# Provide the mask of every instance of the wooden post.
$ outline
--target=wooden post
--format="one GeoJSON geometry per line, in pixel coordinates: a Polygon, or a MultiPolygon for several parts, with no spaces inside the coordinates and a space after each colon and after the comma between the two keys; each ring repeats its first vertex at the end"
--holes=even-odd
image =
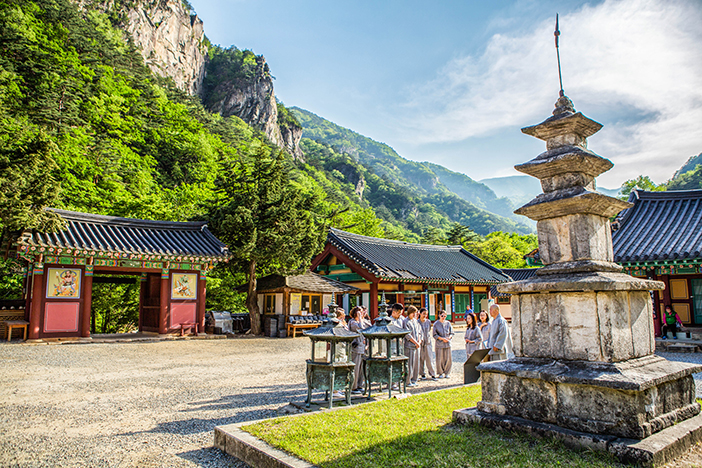
{"type": "Polygon", "coordinates": [[[83,290],[84,297],[82,311],[80,326],[80,333],[81,337],[86,338],[90,337],[91,320],[92,310],[91,312],[92,301],[93,265],[87,265],[85,271],[83,290]]]}
{"type": "Polygon", "coordinates": [[[169,270],[162,270],[161,277],[159,317],[158,326],[159,334],[166,334],[168,330],[168,309],[170,292],[169,275],[169,270]]]}
{"type": "Polygon", "coordinates": [[[370,298],[369,315],[373,321],[378,315],[378,282],[372,282],[370,286],[370,292],[369,294],[370,298]]]}
{"type": "Polygon", "coordinates": [[[206,300],[206,277],[204,273],[200,271],[198,286],[198,295],[197,318],[198,327],[197,334],[205,334],[205,322],[206,300]]]}
{"type": "MultiPolygon", "coordinates": [[[[403,293],[399,293],[397,296],[397,302],[403,305],[404,306],[405,305],[404,300],[404,295],[403,293]]],[[[404,283],[399,283],[398,286],[398,291],[404,291],[404,283]]]]}
{"type": "Polygon", "coordinates": [[[139,311],[138,328],[139,332],[143,332],[143,317],[145,313],[144,307],[148,296],[147,294],[148,290],[148,277],[147,273],[142,273],[140,277],[140,288],[139,311]]]}
{"type": "Polygon", "coordinates": [[[43,264],[35,264],[32,272],[33,278],[30,319],[28,338],[31,340],[39,339],[41,314],[42,314],[43,292],[44,277],[43,264]]]}

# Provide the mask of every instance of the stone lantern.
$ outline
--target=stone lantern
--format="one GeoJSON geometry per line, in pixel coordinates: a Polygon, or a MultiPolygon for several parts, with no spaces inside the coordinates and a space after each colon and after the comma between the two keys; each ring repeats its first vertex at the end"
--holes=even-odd
{"type": "Polygon", "coordinates": [[[312,396],[312,389],[325,390],[325,399],[329,404],[329,408],[332,408],[334,391],[341,390],[345,392],[346,403],[351,404],[351,387],[353,380],[354,364],[351,353],[351,342],[360,335],[345,329],[335,315],[337,306],[332,302],[328,307],[330,312],[327,318],[319,328],[303,332],[304,335],[310,338],[312,347],[311,358],[306,361],[306,378],[308,389],[308,394],[305,407],[310,407],[312,396]]]}
{"type": "Polygon", "coordinates": [[[380,384],[380,391],[382,391],[382,384],[388,384],[388,396],[391,397],[393,383],[399,383],[406,392],[406,377],[408,357],[403,354],[404,346],[404,338],[410,331],[390,324],[391,320],[387,315],[387,304],[384,300],[379,307],[379,315],[376,319],[374,325],[360,331],[368,343],[366,354],[363,358],[364,362],[367,398],[371,399],[371,384],[375,382],[380,384]]]}
{"type": "Polygon", "coordinates": [[[666,463],[683,444],[678,440],[682,433],[688,442],[702,437],[700,407],[695,400],[695,384],[691,374],[702,370],[702,366],[670,361],[655,355],[652,300],[649,291],[664,289],[664,283],[628,276],[613,260],[610,218],[631,204],[596,191],[595,178],[614,165],[588,149],[586,139],[601,129],[602,125],[575,111],[572,101],[561,93],[551,117],[537,125],[521,129],[524,133],[546,141],[547,150],[532,160],[514,168],[540,180],[544,192],[515,212],[536,221],[540,256],[545,266],[530,279],[498,285],[498,291],[511,294],[512,330],[515,359],[480,364],[482,399],[475,408],[454,412],[456,421],[477,421],[492,427],[515,429],[562,438],[568,443],[606,450],[625,460],[657,465],[666,463]]]}

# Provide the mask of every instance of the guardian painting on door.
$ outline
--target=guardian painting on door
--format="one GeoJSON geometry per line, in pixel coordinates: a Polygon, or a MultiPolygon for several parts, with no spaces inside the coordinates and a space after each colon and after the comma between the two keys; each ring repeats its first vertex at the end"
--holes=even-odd
{"type": "Polygon", "coordinates": [[[19,261],[27,264],[25,317],[29,322],[28,339],[76,337],[90,338],[92,281],[94,274],[111,275],[134,275],[140,278],[139,330],[164,334],[179,331],[182,323],[197,324],[196,329],[203,333],[206,292],[206,272],[219,262],[229,260],[229,253],[225,245],[209,232],[206,223],[154,221],[113,217],[53,209],[66,222],[64,230],[52,233],[25,231],[9,242],[17,249],[13,253],[19,261]]]}
{"type": "Polygon", "coordinates": [[[429,303],[430,319],[435,319],[439,308],[443,307],[451,321],[463,321],[466,300],[469,304],[471,292],[488,298],[490,286],[510,281],[509,277],[496,268],[468,252],[461,246],[424,245],[359,235],[331,228],[323,251],[313,259],[311,270],[325,276],[358,288],[369,295],[368,311],[376,318],[379,295],[384,293],[387,298],[406,305],[410,302],[420,306],[422,302],[429,303]],[[425,295],[425,302],[420,299],[421,295],[425,295]]]}

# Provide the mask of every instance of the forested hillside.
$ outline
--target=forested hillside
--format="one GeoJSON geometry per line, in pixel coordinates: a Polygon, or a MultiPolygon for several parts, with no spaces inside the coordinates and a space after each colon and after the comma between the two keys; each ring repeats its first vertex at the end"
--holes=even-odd
{"type": "MultiPolygon", "coordinates": [[[[274,99],[269,71],[263,57],[233,47],[225,48],[210,44],[203,35],[185,49],[206,54],[209,77],[197,85],[197,64],[189,69],[196,83],[189,83],[182,74],[158,76],[144,61],[143,51],[135,45],[130,29],[157,27],[140,15],[137,23],[124,24],[140,7],[135,2],[75,3],[69,0],[13,0],[0,3],[0,225],[4,240],[27,228],[50,230],[60,227],[60,222],[45,206],[115,216],[162,220],[205,219],[234,254],[231,261],[208,274],[207,309],[232,309],[243,306],[243,298],[233,291],[233,286],[261,275],[304,268],[311,257],[321,249],[328,225],[365,235],[429,242],[470,242],[485,257],[496,256],[511,264],[520,259],[521,237],[502,238],[499,248],[487,248],[496,242],[475,235],[499,231],[530,231],[526,226],[482,210],[446,188],[428,166],[403,160],[389,147],[360,136],[349,145],[338,145],[300,138],[301,127],[295,115],[274,99]],[[378,160],[376,165],[360,162],[358,152],[378,160]],[[506,245],[516,248],[505,257],[506,245]]],[[[136,286],[107,285],[93,305],[101,332],[116,332],[133,326],[136,286]],[[124,303],[124,311],[111,310],[113,301],[124,303]]],[[[9,298],[21,283],[10,279],[12,267],[5,263],[0,268],[5,280],[0,295],[9,298]]],[[[164,16],[164,20],[201,24],[181,12],[178,18],[164,16]]],[[[148,4],[152,15],[159,15],[158,5],[148,4]]],[[[495,196],[483,190],[484,201],[495,196]]],[[[159,44],[147,43],[156,50],[159,44]]]]}
{"type": "Polygon", "coordinates": [[[312,141],[325,145],[333,152],[347,157],[324,160],[324,166],[326,170],[348,171],[347,167],[351,165],[357,168],[349,181],[355,183],[362,178],[369,186],[369,194],[364,196],[376,210],[378,216],[393,223],[398,223],[421,235],[430,227],[445,229],[453,222],[458,222],[469,227],[482,236],[494,231],[530,233],[532,229],[525,224],[494,213],[517,217],[511,213],[511,203],[506,199],[498,199],[488,187],[472,180],[467,176],[430,163],[419,163],[403,159],[390,146],[375,141],[326,120],[308,111],[293,107],[289,109],[303,128],[303,141],[308,148],[312,141]],[[425,224],[426,212],[431,214],[433,224],[425,224]],[[375,180],[370,180],[365,174],[374,174],[375,180]],[[343,167],[337,167],[340,159],[344,160],[343,167]]]}
{"type": "MultiPolygon", "coordinates": [[[[278,180],[279,192],[313,215],[316,228],[304,230],[311,238],[303,240],[306,250],[296,262],[288,260],[285,249],[276,260],[258,263],[258,274],[302,266],[322,245],[326,224],[383,235],[380,219],[354,196],[312,166],[300,168],[261,132],[234,116],[225,118],[205,110],[199,99],[177,89],[172,80],[155,76],[144,64],[143,58],[115,24],[121,16],[96,10],[82,10],[69,0],[14,1],[0,3],[0,217],[4,236],[26,228],[56,229],[57,220],[41,208],[48,206],[107,215],[168,220],[210,219],[215,230],[227,222],[216,223],[217,209],[227,207],[232,196],[226,184],[245,169],[268,165],[255,174],[263,176],[269,168],[271,180],[278,180]]],[[[208,308],[222,305],[232,308],[231,285],[243,280],[245,270],[236,254],[231,266],[214,272],[209,283],[208,308]]],[[[220,232],[234,253],[251,252],[250,239],[237,239],[220,232]]],[[[237,215],[245,214],[251,207],[242,205],[237,215]]],[[[263,230],[254,237],[266,240],[263,230]]]]}

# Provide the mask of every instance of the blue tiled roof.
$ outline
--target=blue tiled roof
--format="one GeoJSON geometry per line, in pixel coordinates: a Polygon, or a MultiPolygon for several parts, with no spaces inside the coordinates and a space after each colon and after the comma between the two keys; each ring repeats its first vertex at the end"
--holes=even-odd
{"type": "Polygon", "coordinates": [[[614,260],[619,263],[642,262],[661,260],[690,260],[702,258],[702,190],[651,192],[636,190],[630,194],[629,202],[634,203],[633,207],[622,212],[619,216],[619,227],[613,233],[614,260]]]}
{"type": "Polygon", "coordinates": [[[25,234],[19,240],[19,244],[48,248],[72,249],[99,252],[154,255],[179,257],[183,256],[221,260],[230,257],[226,245],[221,242],[208,230],[206,222],[176,222],[144,220],[107,216],[53,209],[66,223],[65,229],[51,233],[34,232],[25,234]]]}
{"type": "Polygon", "coordinates": [[[331,228],[328,237],[328,241],[365,269],[379,278],[430,281],[458,284],[462,283],[473,284],[496,284],[510,281],[508,277],[499,270],[468,252],[461,246],[444,246],[417,244],[358,235],[331,228]]]}

